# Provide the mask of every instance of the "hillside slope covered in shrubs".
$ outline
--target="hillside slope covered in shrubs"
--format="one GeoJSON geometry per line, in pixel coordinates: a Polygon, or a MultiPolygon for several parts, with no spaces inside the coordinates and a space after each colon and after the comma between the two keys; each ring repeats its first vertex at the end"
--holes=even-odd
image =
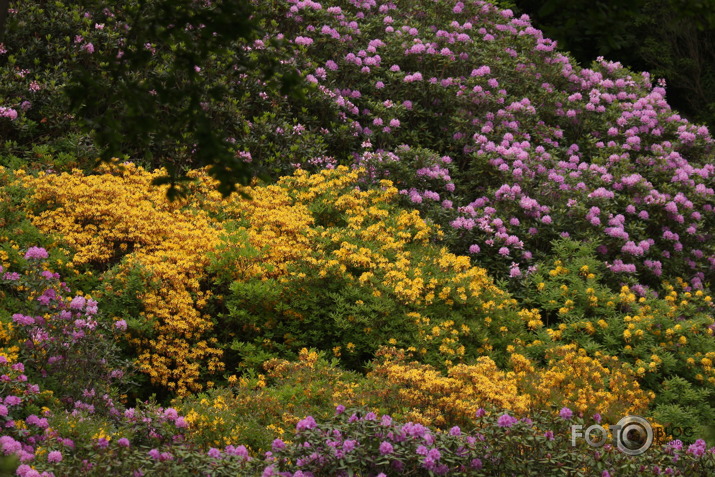
{"type": "MultiPolygon", "coordinates": [[[[6,139],[0,147],[0,415],[3,462],[19,475],[196,475],[455,475],[502,475],[564,471],[564,475],[708,474],[715,466],[712,423],[715,416],[715,322],[712,305],[714,190],[713,140],[706,127],[690,124],[669,107],[664,86],[602,58],[582,69],[523,18],[484,2],[414,1],[255,1],[265,37],[230,45],[251,60],[231,65],[230,55],[207,56],[192,68],[207,90],[201,106],[239,162],[250,167],[258,178],[230,195],[211,169],[201,168],[191,144],[160,140],[126,145],[126,156],[96,168],[97,144],[69,109],[63,90],[77,67],[100,75],[118,55],[132,26],[120,7],[94,11],[75,4],[28,2],[13,6],[0,56],[0,129],[6,139]],[[599,450],[571,440],[571,425],[614,424],[630,413],[648,418],[656,430],[652,449],[633,457],[619,450],[616,439],[599,450]],[[303,98],[282,95],[258,73],[262,60],[281,57],[282,67],[298,71],[308,86],[303,98]],[[184,196],[168,200],[169,185],[153,185],[177,171],[185,175],[184,196]]],[[[163,44],[146,44],[150,67],[135,72],[134,80],[148,89],[161,79],[171,52],[163,44]]],[[[174,113],[159,94],[145,97],[169,125],[174,113]]]]}

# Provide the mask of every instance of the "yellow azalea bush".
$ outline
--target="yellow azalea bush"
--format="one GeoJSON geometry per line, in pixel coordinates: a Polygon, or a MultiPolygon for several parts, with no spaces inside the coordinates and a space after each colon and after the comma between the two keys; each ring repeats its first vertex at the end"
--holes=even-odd
{"type": "Polygon", "coordinates": [[[385,349],[368,376],[376,381],[376,394],[394,406],[409,409],[406,418],[440,426],[455,422],[468,425],[479,407],[506,409],[515,415],[526,416],[533,412],[567,407],[586,416],[598,413],[605,417],[614,418],[630,413],[639,414],[646,410],[654,394],[641,390],[634,375],[614,358],[601,356],[589,357],[584,350],[570,344],[550,351],[546,365],[540,366],[522,355],[513,353],[509,369],[502,370],[488,357],[482,357],[472,364],[457,364],[443,373],[430,366],[411,360],[403,350],[385,349]],[[382,387],[378,383],[390,383],[382,387]]]}
{"type": "Polygon", "coordinates": [[[218,268],[238,271],[233,277],[224,277],[225,301],[216,311],[224,322],[222,343],[233,340],[234,365],[267,353],[253,365],[259,364],[268,356],[294,355],[303,347],[330,349],[345,365],[359,370],[371,359],[380,345],[415,346],[424,361],[446,366],[485,354],[501,353],[500,360],[506,362],[505,344],[520,336],[524,339],[529,326],[538,326],[539,317],[518,309],[516,301],[495,285],[484,269],[472,265],[468,257],[455,255],[431,243],[442,235],[440,230],[424,221],[417,212],[397,208],[398,192],[389,181],[382,181],[381,187],[365,190],[358,188],[360,172],[343,168],[312,174],[299,171],[293,176],[283,178],[274,186],[250,189],[256,200],[244,205],[239,202],[223,213],[241,221],[255,251],[217,256],[218,268]],[[273,228],[260,204],[264,194],[269,192],[271,200],[266,207],[292,206],[294,211],[306,206],[313,221],[310,226],[294,218],[285,220],[280,230],[273,228]],[[251,276],[246,273],[258,259],[268,271],[251,276]],[[271,239],[280,245],[287,234],[289,247],[272,252],[271,239]],[[303,226],[301,235],[293,229],[303,226]]]}
{"type": "Polygon", "coordinates": [[[18,171],[15,182],[32,191],[24,206],[35,227],[56,237],[58,246],[71,252],[70,266],[87,274],[100,273],[97,295],[116,318],[129,322],[128,341],[134,347],[139,367],[156,385],[181,395],[201,390],[228,366],[245,365],[249,355],[261,362],[272,356],[294,356],[305,345],[333,350],[334,355],[356,369],[365,365],[380,345],[414,346],[424,361],[443,366],[492,353],[501,364],[507,362],[506,344],[526,337],[527,330],[541,325],[538,313],[519,309],[515,300],[495,285],[484,269],[472,265],[467,257],[454,255],[430,242],[441,237],[439,229],[424,221],[417,212],[397,208],[398,191],[386,180],[378,188],[361,190],[360,171],[343,167],[314,174],[298,171],[272,185],[247,187],[240,193],[224,199],[204,171],[192,171],[189,197],[172,202],[167,201],[165,187],[150,186],[164,171],[148,172],[130,163],[103,166],[96,174],[71,173],[30,175],[18,171]]]}
{"type": "Polygon", "coordinates": [[[530,279],[532,292],[527,299],[527,303],[542,310],[547,325],[537,330],[531,341],[518,348],[531,359],[542,359],[555,348],[573,344],[584,349],[592,356],[618,357],[624,368],[628,368],[643,389],[656,394],[651,407],[659,422],[679,422],[696,427],[715,418],[715,407],[711,404],[715,391],[715,346],[715,307],[711,296],[702,290],[694,290],[686,281],[679,279],[658,284],[663,293],[659,296],[645,286],[625,283],[615,290],[605,286],[601,280],[603,265],[586,245],[565,240],[556,246],[559,258],[543,265],[530,279]]]}
{"type": "Polygon", "coordinates": [[[76,267],[90,264],[96,267],[108,267],[121,260],[114,282],[104,290],[104,294],[120,293],[124,276],[135,266],[141,266],[148,281],[155,285],[146,287],[139,297],[144,309],[140,318],[154,326],[151,336],[133,335],[130,341],[137,347],[139,368],[151,376],[152,382],[182,393],[201,389],[200,379],[203,372],[216,372],[222,370],[221,351],[208,335],[213,325],[210,318],[201,312],[210,293],[201,289],[208,252],[217,248],[221,226],[202,210],[183,206],[181,202],[167,202],[165,187],[151,187],[152,180],[162,175],[161,171],[150,173],[132,164],[126,164],[121,167],[105,168],[98,175],[86,175],[78,171],[58,175],[41,173],[36,177],[20,175],[20,180],[33,191],[30,208],[34,225],[44,231],[61,236],[61,243],[73,251],[72,264],[76,267]]]}

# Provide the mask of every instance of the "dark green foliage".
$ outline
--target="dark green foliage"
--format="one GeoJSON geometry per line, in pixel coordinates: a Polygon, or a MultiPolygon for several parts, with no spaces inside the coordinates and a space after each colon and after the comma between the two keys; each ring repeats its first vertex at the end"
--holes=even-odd
{"type": "MultiPolygon", "coordinates": [[[[228,95],[227,86],[208,81],[200,71],[209,66],[244,72],[252,68],[267,79],[277,72],[278,58],[273,57],[271,62],[255,64],[245,48],[262,33],[249,1],[228,1],[200,2],[192,0],[152,1],[137,0],[117,8],[106,2],[93,2],[92,11],[105,13],[96,22],[115,22],[115,13],[108,9],[117,10],[120,20],[116,27],[127,30],[125,34],[96,55],[102,71],[74,69],[67,91],[73,108],[86,128],[91,129],[105,161],[125,153],[127,143],[142,150],[151,151],[151,146],[161,144],[162,162],[169,168],[169,176],[156,182],[172,184],[168,195],[173,198],[178,192],[175,186],[183,174],[179,157],[186,154],[192,167],[210,166],[211,174],[220,181],[220,191],[226,195],[233,191],[236,183],[246,184],[252,176],[251,168],[236,156],[227,141],[227,134],[215,125],[211,112],[212,106],[228,95]]],[[[282,92],[297,91],[297,73],[285,71],[280,85],[282,92]]]]}
{"type": "Polygon", "coordinates": [[[625,287],[618,295],[603,284],[604,265],[596,259],[593,247],[570,240],[559,240],[554,245],[553,261],[541,263],[538,271],[527,279],[529,286],[521,303],[539,308],[547,328],[536,331],[541,344],[527,347],[527,354],[538,360],[550,346],[568,343],[576,343],[590,354],[600,353],[618,357],[627,366],[635,370],[642,369],[640,384],[643,389],[653,391],[656,397],[652,407],[656,422],[695,429],[698,438],[712,432],[710,425],[715,408],[712,383],[703,379],[698,361],[712,352],[712,337],[707,330],[712,324],[712,305],[696,294],[667,295],[659,298],[651,291],[645,291],[643,298],[628,295],[639,286],[625,287]],[[554,330],[560,330],[559,338],[552,338],[554,330]],[[658,364],[648,369],[651,361],[658,364]]]}
{"type": "Polygon", "coordinates": [[[605,56],[610,60],[619,61],[636,70],[648,70],[657,78],[666,78],[668,85],[669,103],[693,120],[708,123],[712,129],[715,124],[715,1],[709,0],[516,0],[517,11],[529,14],[536,26],[544,31],[545,35],[558,41],[561,48],[568,50],[582,65],[588,65],[598,56],[605,56]]]}
{"type": "MultiPolygon", "coordinates": [[[[264,99],[258,93],[269,95],[273,104],[292,102],[279,108],[284,113],[261,140],[263,146],[250,149],[262,164],[287,155],[285,150],[295,145],[282,143],[272,148],[268,158],[262,153],[275,134],[275,126],[289,121],[310,124],[310,114],[329,120],[335,117],[326,102],[305,100],[306,87],[284,42],[272,35],[271,19],[261,17],[248,0],[203,2],[194,1],[134,0],[118,3],[95,0],[69,3],[38,1],[13,2],[0,55],[0,105],[20,112],[16,120],[0,121],[0,164],[15,167],[29,166],[65,170],[75,167],[91,170],[99,158],[125,157],[149,167],[167,167],[168,175],[159,182],[172,184],[168,194],[175,197],[183,188],[177,187],[187,169],[210,165],[211,174],[219,180],[221,193],[229,194],[237,183],[245,183],[255,175],[284,173],[283,168],[256,167],[237,153],[252,145],[245,141],[253,120],[266,112],[264,99]]],[[[325,152],[314,135],[306,135],[306,140],[317,146],[298,145],[302,153],[311,147],[317,156],[325,152]]]]}

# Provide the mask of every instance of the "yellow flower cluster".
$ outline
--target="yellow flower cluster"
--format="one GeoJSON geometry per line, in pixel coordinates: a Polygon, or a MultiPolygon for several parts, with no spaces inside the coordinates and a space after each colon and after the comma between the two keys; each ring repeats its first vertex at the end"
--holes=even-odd
{"type": "MultiPolygon", "coordinates": [[[[74,253],[72,263],[76,266],[90,264],[105,268],[125,257],[117,274],[119,282],[136,266],[141,267],[147,280],[145,291],[140,297],[145,310],[141,318],[153,324],[157,337],[133,336],[132,341],[139,350],[138,362],[140,369],[150,375],[153,382],[165,386],[181,394],[201,390],[201,372],[222,370],[221,352],[207,336],[212,326],[210,318],[200,313],[211,293],[202,290],[201,283],[208,260],[207,254],[218,247],[221,227],[204,211],[181,202],[169,202],[166,198],[166,187],[151,187],[152,180],[162,175],[163,171],[151,173],[128,163],[120,168],[104,166],[101,174],[87,176],[78,171],[59,175],[41,174],[37,177],[19,175],[23,184],[34,190],[30,211],[34,224],[43,231],[56,234],[74,253]]],[[[105,293],[113,293],[109,286],[105,293]]]]}
{"type": "MultiPolygon", "coordinates": [[[[15,345],[16,341],[13,334],[13,325],[10,323],[5,323],[0,320],[0,356],[4,356],[9,362],[16,362],[18,358],[18,354],[20,350],[19,346],[15,345]]],[[[2,299],[2,292],[0,292],[0,299],[2,299]]]]}
{"type": "MultiPolygon", "coordinates": [[[[446,366],[462,361],[466,354],[488,354],[503,342],[512,341],[511,334],[543,326],[536,310],[518,310],[515,300],[495,285],[484,269],[472,265],[468,257],[458,256],[430,244],[442,231],[424,221],[417,211],[395,208],[399,191],[387,180],[380,187],[362,191],[357,185],[361,172],[342,167],[313,174],[300,171],[271,185],[243,188],[250,200],[236,194],[224,199],[216,190],[216,183],[203,171],[192,171],[189,198],[168,202],[165,187],[151,187],[151,183],[165,171],[148,172],[132,164],[105,166],[94,176],[79,172],[30,176],[21,172],[15,177],[33,193],[26,209],[34,224],[44,232],[57,234],[58,240],[73,252],[72,263],[76,268],[111,269],[111,280],[105,280],[103,294],[123,292],[119,288],[138,270],[145,284],[139,296],[144,311],[137,318],[151,325],[151,334],[130,329],[130,339],[137,350],[139,367],[156,383],[181,395],[202,390],[209,374],[223,371],[221,344],[216,341],[213,321],[205,309],[210,300],[222,300],[208,289],[213,256],[221,260],[221,273],[235,280],[276,278],[284,282],[303,279],[308,272],[324,278],[336,274],[377,297],[387,294],[407,309],[403,321],[417,325],[419,352],[440,356],[446,366]],[[443,316],[443,312],[412,313],[412,309],[431,306],[461,309],[457,318],[443,316]]],[[[300,313],[289,309],[274,319],[301,319],[300,313]]],[[[355,344],[345,343],[333,352],[351,354],[355,344]]],[[[366,324],[365,334],[379,332],[366,324]]]]}
{"type": "Polygon", "coordinates": [[[383,359],[375,366],[368,377],[390,384],[376,389],[376,393],[383,401],[390,402],[393,407],[409,409],[403,418],[427,424],[442,425],[448,423],[469,423],[479,408],[486,405],[492,405],[510,410],[516,414],[525,415],[529,408],[530,397],[519,393],[516,377],[512,374],[501,371],[489,357],[480,357],[475,364],[469,365],[460,364],[450,368],[446,375],[431,366],[407,361],[404,351],[393,349],[383,351],[383,359]]]}
{"type": "MultiPolygon", "coordinates": [[[[324,187],[326,184],[317,184],[310,176],[297,183],[290,177],[282,179],[275,185],[247,188],[246,193],[250,196],[250,200],[246,200],[235,194],[221,203],[221,213],[226,219],[239,221],[243,226],[238,231],[247,233],[249,245],[261,253],[251,258],[243,257],[235,265],[234,278],[240,280],[255,277],[267,278],[285,275],[289,264],[302,258],[311,248],[315,233],[312,228],[314,221],[307,204],[292,196],[292,187],[308,189],[304,192],[312,192],[314,187],[324,187]]],[[[327,187],[346,187],[341,183],[347,180],[336,176],[335,180],[327,181],[327,187]]],[[[306,177],[302,174],[296,177],[306,177]]]]}
{"type": "Polygon", "coordinates": [[[500,370],[489,357],[481,357],[473,365],[459,364],[449,368],[445,374],[428,365],[408,361],[404,351],[390,349],[382,350],[383,360],[376,364],[369,376],[389,385],[377,390],[378,395],[395,407],[412,409],[404,417],[428,424],[440,425],[456,422],[468,423],[478,408],[490,405],[509,410],[514,414],[523,416],[534,411],[566,406],[584,414],[597,412],[609,417],[644,411],[654,396],[641,390],[632,372],[619,364],[617,358],[602,356],[588,357],[584,351],[571,344],[548,351],[546,367],[539,367],[521,354],[512,354],[510,371],[500,370]]]}
{"type": "Polygon", "coordinates": [[[533,409],[543,409],[550,405],[557,407],[566,406],[578,412],[586,414],[598,412],[604,416],[615,418],[622,415],[643,413],[655,395],[641,389],[634,374],[628,367],[621,364],[617,358],[596,352],[593,357],[588,356],[585,350],[572,344],[551,348],[546,354],[547,365],[541,370],[524,356],[517,354],[512,355],[511,364],[518,378],[520,390],[531,396],[531,404],[533,409]]]}

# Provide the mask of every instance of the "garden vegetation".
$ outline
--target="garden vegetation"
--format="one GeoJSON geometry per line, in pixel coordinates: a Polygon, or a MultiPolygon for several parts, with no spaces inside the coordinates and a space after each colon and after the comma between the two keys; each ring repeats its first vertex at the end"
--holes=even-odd
{"type": "Polygon", "coordinates": [[[186,41],[212,38],[211,24],[227,2],[193,1],[195,12],[155,18],[157,31],[137,31],[132,14],[163,11],[159,0],[95,9],[97,2],[12,2],[0,51],[0,365],[1,471],[21,476],[110,475],[384,476],[391,475],[710,475],[715,469],[715,400],[715,324],[712,285],[715,274],[715,146],[707,127],[691,123],[670,108],[663,83],[602,58],[582,68],[522,16],[483,1],[253,1],[250,34],[232,36],[222,48],[175,62],[186,41]],[[621,451],[614,440],[599,448],[572,438],[571,426],[614,425],[627,414],[647,417],[656,437],[650,450],[634,457],[621,451]],[[116,87],[99,109],[75,103],[83,85],[94,95],[103,80],[116,87]],[[124,53],[138,62],[117,76],[124,53]],[[300,78],[301,94],[280,86],[300,78]],[[126,108],[115,102],[117,92],[133,98],[126,108]],[[109,123],[103,115],[114,114],[134,124],[109,123]],[[113,147],[121,157],[97,163],[113,147]],[[145,138],[130,140],[146,124],[145,138]]]}

